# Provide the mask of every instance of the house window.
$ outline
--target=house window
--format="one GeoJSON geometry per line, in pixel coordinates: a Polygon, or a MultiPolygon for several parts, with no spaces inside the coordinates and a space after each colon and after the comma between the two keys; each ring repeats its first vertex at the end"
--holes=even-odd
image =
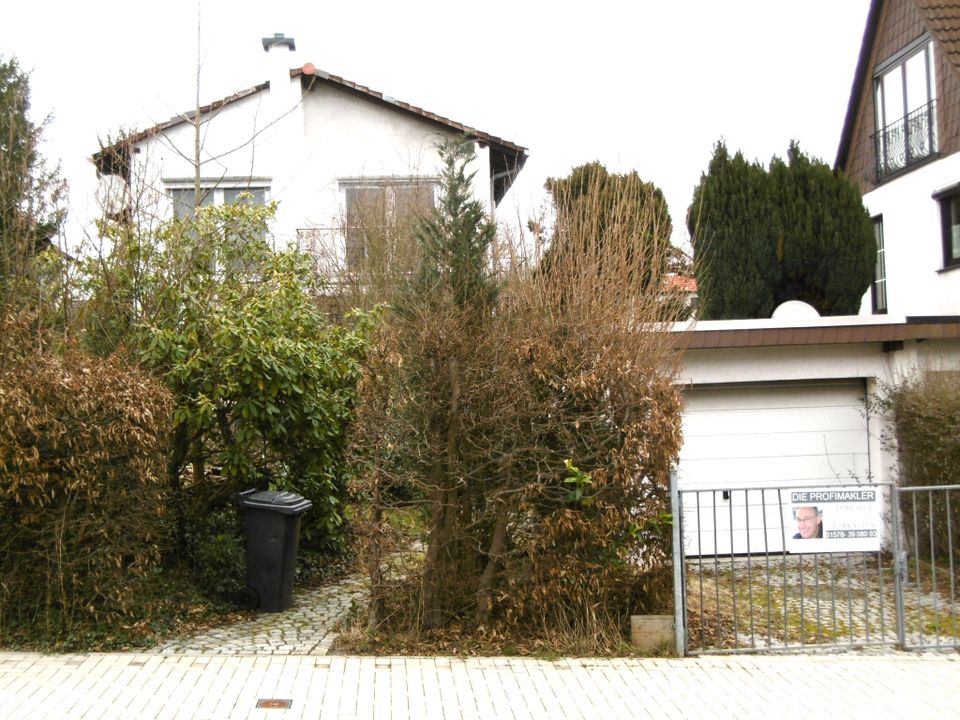
{"type": "MultiPolygon", "coordinates": [[[[172,188],[169,190],[175,218],[179,220],[185,219],[193,216],[194,212],[196,197],[194,188],[172,188]]],[[[212,190],[201,190],[200,207],[206,207],[212,205],[214,198],[212,190]]]]}
{"type": "Polygon", "coordinates": [[[936,106],[933,44],[927,34],[912,43],[879,66],[874,77],[876,128],[875,143],[878,181],[918,163],[937,152],[936,106]]]}
{"type": "Polygon", "coordinates": [[[873,285],[872,290],[872,306],[874,314],[882,314],[887,312],[887,284],[885,260],[885,252],[882,216],[873,219],[873,225],[877,251],[873,285]]]}
{"type": "Polygon", "coordinates": [[[949,194],[939,197],[941,215],[944,258],[944,267],[950,267],[960,265],[960,188],[949,194]]]}
{"type": "MultiPolygon", "coordinates": [[[[265,204],[268,187],[263,186],[224,187],[218,186],[201,188],[200,207],[207,207],[215,205],[231,205],[240,203],[259,206],[265,204]]],[[[175,218],[180,219],[192,217],[194,212],[196,196],[194,186],[169,187],[168,192],[171,199],[175,218]]]]}
{"type": "Polygon", "coordinates": [[[436,180],[431,178],[390,178],[381,180],[341,181],[345,196],[345,220],[344,224],[346,269],[353,272],[370,263],[389,262],[391,257],[398,252],[398,242],[411,238],[415,222],[429,213],[435,206],[435,196],[436,180]]]}

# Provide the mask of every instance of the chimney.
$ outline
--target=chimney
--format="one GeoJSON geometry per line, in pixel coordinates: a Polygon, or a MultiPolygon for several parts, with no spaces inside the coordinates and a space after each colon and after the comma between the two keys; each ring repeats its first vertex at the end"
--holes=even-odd
{"type": "Polygon", "coordinates": [[[266,54],[265,61],[266,74],[270,85],[269,94],[269,113],[271,120],[275,120],[288,112],[300,102],[300,81],[291,81],[290,72],[291,68],[296,65],[295,56],[296,47],[294,38],[285,37],[283,33],[276,33],[271,37],[262,37],[262,47],[266,54]]]}

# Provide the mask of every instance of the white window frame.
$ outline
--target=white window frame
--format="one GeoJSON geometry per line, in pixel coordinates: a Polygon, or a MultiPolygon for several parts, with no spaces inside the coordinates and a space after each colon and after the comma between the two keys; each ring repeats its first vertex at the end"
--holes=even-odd
{"type": "Polygon", "coordinates": [[[883,215],[872,218],[874,234],[877,248],[876,259],[872,289],[872,310],[874,314],[886,314],[888,310],[888,291],[883,224],[883,215]]]}
{"type": "Polygon", "coordinates": [[[875,124],[878,181],[913,166],[938,152],[935,57],[933,39],[926,33],[877,66],[874,73],[875,124]]]}

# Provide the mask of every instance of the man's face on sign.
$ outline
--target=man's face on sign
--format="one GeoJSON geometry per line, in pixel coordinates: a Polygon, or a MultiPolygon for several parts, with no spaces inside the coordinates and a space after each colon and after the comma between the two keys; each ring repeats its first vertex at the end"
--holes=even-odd
{"type": "Polygon", "coordinates": [[[798,528],[801,538],[807,539],[818,537],[821,518],[818,509],[812,506],[805,506],[797,508],[796,517],[798,528]]]}

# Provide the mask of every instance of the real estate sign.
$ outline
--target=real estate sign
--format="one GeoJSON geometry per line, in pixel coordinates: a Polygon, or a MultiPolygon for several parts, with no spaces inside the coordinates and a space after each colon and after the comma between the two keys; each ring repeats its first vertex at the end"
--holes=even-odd
{"type": "Polygon", "coordinates": [[[881,538],[881,492],[879,488],[859,486],[826,486],[817,488],[804,488],[789,491],[789,504],[784,504],[784,528],[793,528],[794,535],[787,535],[787,551],[795,553],[863,551],[879,551],[881,538]]]}

